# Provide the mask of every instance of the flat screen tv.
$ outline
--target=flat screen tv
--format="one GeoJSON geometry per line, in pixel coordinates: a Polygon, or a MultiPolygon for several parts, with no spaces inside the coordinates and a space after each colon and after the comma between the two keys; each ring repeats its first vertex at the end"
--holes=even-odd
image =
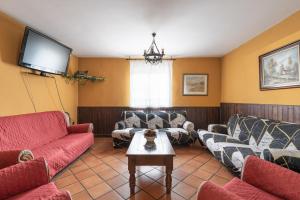
{"type": "Polygon", "coordinates": [[[63,75],[67,73],[67,70],[70,56],[72,49],[57,41],[29,27],[26,27],[24,34],[21,50],[19,58],[19,65],[28,68],[35,70],[41,71],[41,74],[49,73],[54,74],[58,74],[63,75]]]}

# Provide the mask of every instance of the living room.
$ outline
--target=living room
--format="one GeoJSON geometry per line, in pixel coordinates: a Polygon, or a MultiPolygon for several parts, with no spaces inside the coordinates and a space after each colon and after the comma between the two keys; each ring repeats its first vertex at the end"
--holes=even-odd
{"type": "Polygon", "coordinates": [[[72,199],[76,200],[107,199],[119,200],[187,199],[300,199],[300,101],[300,2],[296,0],[250,0],[234,1],[180,0],[150,1],[144,0],[80,1],[60,0],[44,1],[30,0],[26,1],[13,0],[0,2],[0,81],[1,85],[0,116],[0,199],[72,199]]]}

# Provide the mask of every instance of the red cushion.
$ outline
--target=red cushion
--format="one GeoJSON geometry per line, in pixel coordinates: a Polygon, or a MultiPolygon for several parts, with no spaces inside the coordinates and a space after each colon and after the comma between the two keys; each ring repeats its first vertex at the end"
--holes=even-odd
{"type": "Polygon", "coordinates": [[[237,178],[234,178],[234,179],[225,185],[224,188],[229,191],[241,197],[246,200],[262,200],[260,199],[267,200],[284,200],[280,198],[272,195],[251,185],[245,182],[244,182],[237,178]]]}
{"type": "Polygon", "coordinates": [[[33,149],[67,135],[67,127],[64,115],[61,111],[52,111],[48,112],[36,113],[20,115],[4,117],[0,117],[0,151],[8,150],[29,149],[33,149]]]}
{"type": "Polygon", "coordinates": [[[47,160],[49,167],[51,177],[53,176],[77,158],[81,154],[85,152],[94,142],[94,138],[92,133],[78,133],[76,134],[71,134],[50,143],[32,150],[33,154],[37,157],[43,157],[47,160]]]}
{"type": "Polygon", "coordinates": [[[54,183],[48,183],[50,184],[43,185],[34,189],[28,191],[12,197],[8,199],[11,200],[15,200],[19,199],[26,200],[40,199],[44,199],[50,196],[55,193],[59,192],[54,183]]]}

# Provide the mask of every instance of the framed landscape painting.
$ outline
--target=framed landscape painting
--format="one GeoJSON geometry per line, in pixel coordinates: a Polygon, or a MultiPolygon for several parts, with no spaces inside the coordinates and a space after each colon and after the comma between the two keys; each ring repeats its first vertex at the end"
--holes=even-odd
{"type": "Polygon", "coordinates": [[[278,89],[285,88],[300,87],[300,73],[299,66],[300,68],[299,62],[300,63],[299,57],[300,47],[300,41],[298,41],[280,48],[273,51],[260,56],[259,58],[260,84],[260,90],[278,89]]]}
{"type": "Polygon", "coordinates": [[[183,74],[183,95],[186,96],[190,95],[191,96],[204,96],[208,95],[208,74],[183,74]]]}

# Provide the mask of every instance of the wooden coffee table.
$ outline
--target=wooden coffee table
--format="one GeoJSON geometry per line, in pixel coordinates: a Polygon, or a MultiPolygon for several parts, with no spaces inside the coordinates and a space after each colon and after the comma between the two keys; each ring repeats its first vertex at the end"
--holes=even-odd
{"type": "Polygon", "coordinates": [[[146,139],[144,138],[143,131],[139,131],[141,132],[136,132],[127,151],[128,161],[128,168],[130,176],[129,181],[131,194],[133,194],[135,189],[135,178],[136,166],[166,166],[166,183],[167,193],[170,193],[172,184],[172,176],[171,176],[173,169],[173,157],[176,155],[170,142],[165,132],[159,132],[155,141],[156,145],[154,149],[148,150],[150,149],[145,148],[144,144],[146,143],[146,139]]]}

